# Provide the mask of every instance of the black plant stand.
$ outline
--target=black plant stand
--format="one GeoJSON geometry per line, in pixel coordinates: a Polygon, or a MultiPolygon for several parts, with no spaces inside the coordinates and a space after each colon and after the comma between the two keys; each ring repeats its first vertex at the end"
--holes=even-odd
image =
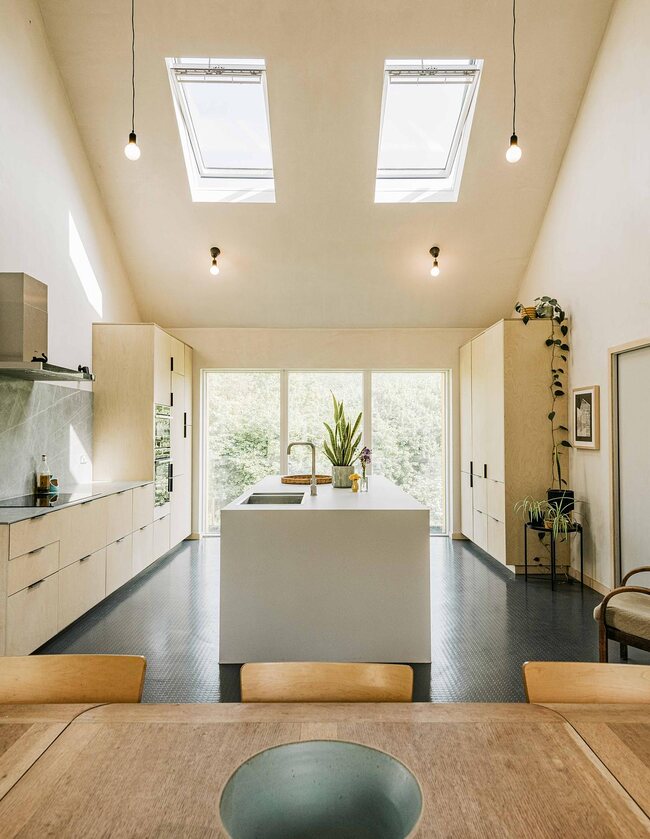
{"type": "MultiPolygon", "coordinates": [[[[524,525],[524,552],[525,580],[528,581],[528,534],[529,530],[539,533],[549,534],[550,539],[551,565],[551,589],[554,590],[556,579],[556,540],[553,535],[553,531],[527,521],[524,525]]],[[[583,539],[583,528],[581,524],[577,523],[573,523],[567,530],[567,535],[574,533],[578,533],[580,542],[580,577],[581,591],[584,586],[584,562],[583,539]]]]}

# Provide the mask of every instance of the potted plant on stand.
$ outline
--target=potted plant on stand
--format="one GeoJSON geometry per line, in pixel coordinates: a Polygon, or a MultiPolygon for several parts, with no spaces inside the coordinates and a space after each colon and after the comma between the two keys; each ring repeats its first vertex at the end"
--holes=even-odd
{"type": "Polygon", "coordinates": [[[358,447],[361,440],[361,432],[357,433],[362,419],[361,411],[352,425],[347,419],[342,402],[337,401],[336,397],[332,394],[334,413],[333,429],[327,422],[324,423],[329,438],[324,440],[323,446],[325,454],[332,464],[333,484],[334,488],[349,488],[353,485],[350,479],[351,467],[359,457],[358,447]]]}
{"type": "MultiPolygon", "coordinates": [[[[543,296],[535,299],[536,317],[548,319],[551,325],[551,330],[545,342],[550,351],[549,364],[549,377],[550,409],[547,415],[551,440],[551,486],[547,492],[549,504],[558,504],[561,512],[568,514],[574,510],[574,492],[567,487],[567,482],[562,475],[562,459],[566,449],[572,448],[568,438],[568,427],[557,423],[557,400],[566,396],[565,379],[568,373],[568,355],[570,348],[568,341],[568,326],[565,312],[556,299],[548,296],[543,296]]],[[[521,313],[524,326],[531,319],[522,303],[516,303],[515,310],[521,313]]]]}

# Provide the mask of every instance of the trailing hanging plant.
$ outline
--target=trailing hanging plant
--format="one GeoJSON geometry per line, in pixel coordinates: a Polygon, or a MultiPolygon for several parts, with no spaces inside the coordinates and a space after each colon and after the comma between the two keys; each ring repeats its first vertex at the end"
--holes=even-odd
{"type": "MultiPolygon", "coordinates": [[[[567,438],[568,427],[556,423],[556,401],[566,395],[565,380],[568,373],[568,356],[570,349],[567,338],[569,329],[566,320],[566,313],[555,298],[543,296],[534,299],[537,316],[549,319],[551,326],[551,331],[545,342],[551,350],[550,359],[550,375],[549,390],[551,395],[550,410],[547,416],[549,421],[552,445],[552,477],[551,488],[560,490],[568,484],[562,476],[562,455],[565,449],[571,448],[571,444],[567,438]]],[[[522,303],[518,302],[515,307],[516,312],[523,313],[522,322],[526,325],[530,319],[522,303]]]]}
{"type": "Polygon", "coordinates": [[[353,425],[346,419],[343,402],[338,402],[333,393],[332,395],[334,410],[334,429],[326,422],[324,423],[329,439],[324,440],[323,446],[325,454],[334,466],[351,466],[359,457],[358,449],[362,434],[357,432],[361,423],[362,412],[357,417],[353,425]]]}

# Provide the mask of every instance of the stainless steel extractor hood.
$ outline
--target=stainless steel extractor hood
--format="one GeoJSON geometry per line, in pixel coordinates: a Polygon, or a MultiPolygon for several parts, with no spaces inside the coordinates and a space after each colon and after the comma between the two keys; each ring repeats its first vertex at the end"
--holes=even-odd
{"type": "Polygon", "coordinates": [[[61,367],[48,362],[48,286],[24,273],[0,273],[0,376],[42,381],[91,381],[95,378],[86,367],[79,366],[77,370],[61,367]]]}

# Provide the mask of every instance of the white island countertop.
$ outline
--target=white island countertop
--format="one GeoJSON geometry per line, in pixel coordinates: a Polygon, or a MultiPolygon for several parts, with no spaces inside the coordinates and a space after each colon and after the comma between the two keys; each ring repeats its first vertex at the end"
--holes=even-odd
{"type": "Polygon", "coordinates": [[[353,493],[351,489],[334,488],[331,483],[318,485],[318,494],[314,497],[310,495],[310,485],[302,486],[283,484],[279,475],[267,477],[246,490],[241,496],[222,509],[226,511],[241,511],[245,513],[273,510],[294,513],[298,511],[357,511],[380,510],[409,511],[426,510],[425,506],[418,502],[388,479],[380,476],[369,476],[369,491],[365,493],[353,493]],[[254,493],[304,494],[300,504],[245,504],[246,499],[254,493]]]}

